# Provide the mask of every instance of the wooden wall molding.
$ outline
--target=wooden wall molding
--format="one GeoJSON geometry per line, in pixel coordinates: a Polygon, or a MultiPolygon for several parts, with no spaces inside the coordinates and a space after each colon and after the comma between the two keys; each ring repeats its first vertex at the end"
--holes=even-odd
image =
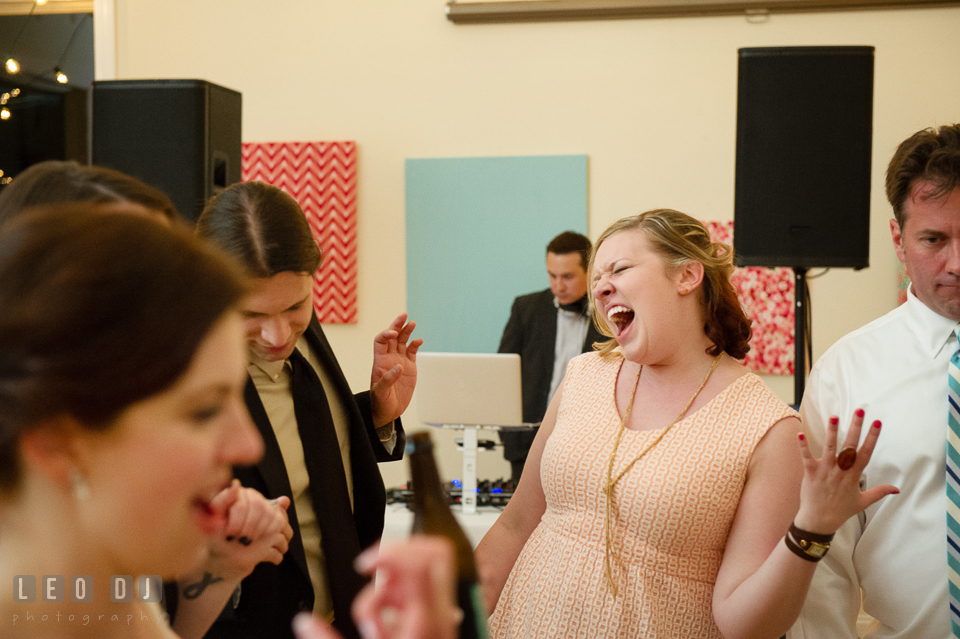
{"type": "Polygon", "coordinates": [[[960,6],[960,0],[514,0],[482,2],[447,2],[446,13],[448,20],[458,24],[616,19],[741,15],[751,19],[775,13],[786,13],[938,7],[947,6],[960,6]]]}

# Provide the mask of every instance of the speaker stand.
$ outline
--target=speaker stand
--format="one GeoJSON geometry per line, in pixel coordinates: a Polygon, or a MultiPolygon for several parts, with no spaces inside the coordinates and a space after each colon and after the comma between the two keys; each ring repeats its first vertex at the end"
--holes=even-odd
{"type": "Polygon", "coordinates": [[[806,343],[809,338],[806,334],[807,324],[806,320],[808,311],[806,307],[807,293],[807,283],[806,278],[808,270],[806,267],[793,267],[795,282],[795,302],[794,306],[795,314],[795,371],[794,375],[795,401],[795,408],[799,408],[804,391],[807,368],[806,355],[806,343]]]}

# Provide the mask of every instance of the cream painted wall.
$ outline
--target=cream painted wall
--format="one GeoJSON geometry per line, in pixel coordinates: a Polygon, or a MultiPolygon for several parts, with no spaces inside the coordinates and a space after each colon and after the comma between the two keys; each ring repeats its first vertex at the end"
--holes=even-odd
{"type": "MultiPolygon", "coordinates": [[[[368,384],[372,337],[405,306],[404,158],[425,157],[588,153],[589,157],[589,232],[593,238],[618,217],[655,207],[670,206],[704,219],[733,218],[737,49],[744,46],[867,45],[876,46],[874,149],[870,268],[860,272],[836,270],[812,282],[815,358],[842,335],[894,308],[896,264],[886,225],[890,215],[882,190],[884,167],[898,142],[921,127],[960,121],[960,8],[772,16],[766,23],[752,24],[740,17],[457,26],[445,20],[442,2],[347,0],[205,0],[116,0],[118,78],[202,78],[239,90],[244,98],[243,138],[248,141],[356,139],[359,147],[359,323],[326,328],[350,382],[359,390],[368,384]]],[[[509,472],[497,453],[481,453],[480,476],[494,478],[509,472]]],[[[441,472],[459,477],[459,459],[446,435],[441,472]]],[[[405,464],[382,465],[388,487],[405,481],[405,464]]],[[[784,399],[792,401],[792,378],[776,378],[770,382],[784,399]]],[[[415,403],[407,413],[408,430],[416,424],[415,403]]]]}

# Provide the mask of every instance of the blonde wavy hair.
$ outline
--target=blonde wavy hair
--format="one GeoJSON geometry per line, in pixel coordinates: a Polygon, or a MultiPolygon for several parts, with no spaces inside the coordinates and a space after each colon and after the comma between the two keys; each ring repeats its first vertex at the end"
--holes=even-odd
{"type": "MultiPolygon", "coordinates": [[[[752,321],[746,317],[729,278],[734,268],[732,246],[712,241],[706,228],[701,222],[686,214],[671,209],[657,209],[618,220],[604,231],[594,245],[587,273],[593,273],[597,251],[606,239],[619,232],[636,229],[642,230],[654,249],[661,255],[667,268],[678,268],[695,261],[704,265],[704,276],[700,288],[705,319],[704,332],[713,344],[706,352],[714,356],[724,352],[737,359],[743,359],[749,350],[752,321]]],[[[593,319],[600,332],[612,339],[596,343],[594,347],[602,357],[613,357],[617,344],[602,317],[594,304],[593,319]]]]}

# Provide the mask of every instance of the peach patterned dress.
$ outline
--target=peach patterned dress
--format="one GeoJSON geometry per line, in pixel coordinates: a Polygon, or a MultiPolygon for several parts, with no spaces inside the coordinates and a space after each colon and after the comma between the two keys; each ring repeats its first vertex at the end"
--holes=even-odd
{"type": "MultiPolygon", "coordinates": [[[[601,492],[620,419],[613,393],[622,358],[603,359],[592,353],[575,358],[569,365],[555,429],[546,444],[541,463],[541,478],[547,506],[541,521],[525,545],[507,581],[491,621],[492,639],[579,638],[665,639],[722,638],[711,613],[713,590],[727,538],[745,481],[748,463],[757,444],[774,423],[796,414],[751,372],[738,378],[704,407],[681,421],[619,481],[615,489],[614,546],[618,559],[612,572],[620,590],[616,599],[609,593],[604,580],[604,496],[601,492]]],[[[627,431],[623,434],[614,468],[614,476],[658,436],[659,431],[627,431]]]]}

